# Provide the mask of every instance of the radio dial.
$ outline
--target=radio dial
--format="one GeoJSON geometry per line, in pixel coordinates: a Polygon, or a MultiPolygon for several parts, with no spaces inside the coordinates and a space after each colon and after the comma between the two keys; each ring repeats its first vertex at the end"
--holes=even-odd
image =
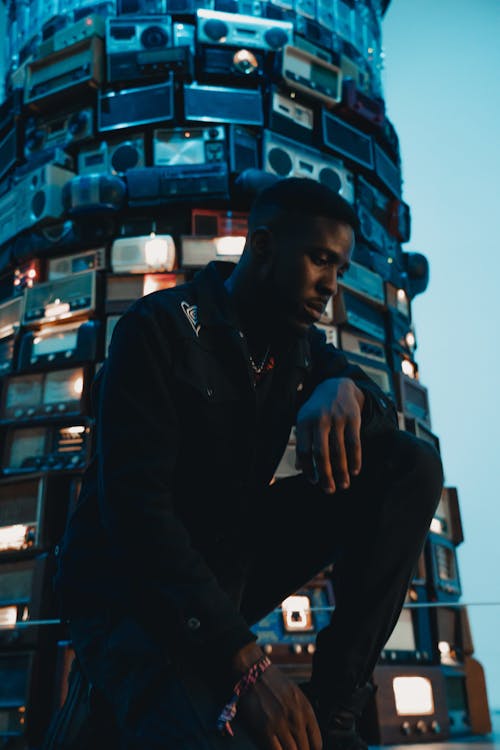
{"type": "Polygon", "coordinates": [[[215,41],[219,41],[228,35],[229,30],[227,24],[220,20],[216,19],[209,19],[204,25],[203,29],[205,34],[211,39],[215,41]]]}
{"type": "Polygon", "coordinates": [[[84,112],[80,112],[71,116],[68,122],[68,130],[70,134],[74,137],[79,135],[84,132],[87,126],[88,122],[88,113],[84,112]]]}
{"type": "Polygon", "coordinates": [[[150,26],[143,31],[140,39],[142,46],[148,49],[154,48],[165,47],[169,44],[169,40],[168,36],[163,27],[157,26],[150,26]]]}
{"type": "Polygon", "coordinates": [[[409,722],[408,721],[404,721],[401,725],[400,729],[403,734],[407,736],[410,735],[411,731],[411,726],[409,722]]]}
{"type": "Polygon", "coordinates": [[[431,731],[436,734],[438,734],[441,732],[441,728],[439,722],[435,720],[434,719],[431,723],[431,731]]]}
{"type": "Polygon", "coordinates": [[[416,725],[416,729],[417,733],[421,734],[425,734],[428,730],[427,724],[423,720],[419,720],[416,725]]]}
{"type": "Polygon", "coordinates": [[[285,46],[288,41],[288,37],[286,33],[281,29],[276,28],[272,28],[265,32],[264,36],[265,40],[270,48],[278,50],[285,46]]]}

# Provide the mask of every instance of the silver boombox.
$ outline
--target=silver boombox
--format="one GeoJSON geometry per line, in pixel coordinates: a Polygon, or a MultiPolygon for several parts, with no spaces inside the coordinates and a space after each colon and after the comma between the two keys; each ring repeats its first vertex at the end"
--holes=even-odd
{"type": "Polygon", "coordinates": [[[64,147],[94,136],[94,115],[93,108],[87,107],[79,110],[49,118],[32,117],[25,125],[25,155],[27,159],[33,154],[44,149],[56,147],[64,147]]]}
{"type": "Polygon", "coordinates": [[[198,43],[211,45],[220,44],[227,46],[257,49],[274,52],[283,48],[287,45],[293,43],[293,23],[231,13],[219,12],[201,8],[197,13],[197,39],[198,43]]]}
{"type": "Polygon", "coordinates": [[[158,166],[163,166],[181,164],[201,164],[225,161],[227,157],[226,152],[226,135],[224,126],[213,126],[164,129],[156,129],[153,133],[153,165],[158,166]]]}
{"type": "Polygon", "coordinates": [[[106,49],[108,57],[121,53],[127,54],[172,46],[173,35],[171,18],[167,16],[160,16],[156,18],[152,16],[132,16],[106,19],[106,49]]]}

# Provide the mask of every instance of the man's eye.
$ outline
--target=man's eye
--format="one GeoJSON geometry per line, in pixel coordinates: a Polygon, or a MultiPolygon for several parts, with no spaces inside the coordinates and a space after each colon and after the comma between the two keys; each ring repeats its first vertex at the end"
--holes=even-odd
{"type": "Polygon", "coordinates": [[[314,255],[311,255],[312,262],[319,266],[324,266],[328,265],[329,261],[325,256],[317,255],[312,254],[314,255]]]}
{"type": "Polygon", "coordinates": [[[343,278],[347,270],[342,268],[337,271],[337,278],[343,278]]]}

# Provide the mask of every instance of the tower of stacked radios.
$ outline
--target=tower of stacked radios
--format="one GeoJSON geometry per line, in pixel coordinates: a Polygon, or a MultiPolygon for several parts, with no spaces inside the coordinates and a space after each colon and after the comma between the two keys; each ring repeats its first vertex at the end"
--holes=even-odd
{"type": "MultiPolygon", "coordinates": [[[[440,447],[431,427],[427,390],[420,380],[411,310],[412,298],[426,289],[429,268],[425,256],[402,249],[410,238],[410,210],[402,198],[401,162],[396,131],[386,115],[381,83],[381,21],[389,0],[121,0],[96,4],[67,0],[6,0],[0,5],[5,53],[0,116],[0,439],[2,473],[0,481],[0,747],[38,747],[49,720],[64,698],[72,653],[65,626],[58,622],[52,582],[57,546],[78,496],[81,476],[93,449],[93,423],[88,396],[92,378],[104,361],[114,325],[126,308],[140,296],[182,283],[212,259],[237,260],[242,251],[249,207],[256,191],[279,177],[306,176],[330,186],[356,208],[361,227],[351,268],[341,280],[340,291],[320,325],[328,339],[365,370],[397,404],[401,427],[440,447]]],[[[457,606],[461,596],[456,549],[463,539],[456,489],[445,488],[397,626],[381,656],[373,678],[379,688],[365,714],[363,732],[370,742],[395,743],[426,741],[490,730],[483,671],[475,658],[465,607],[457,606]]],[[[330,570],[325,570],[254,627],[265,651],[295,680],[308,679],[316,632],[327,624],[335,600],[330,570]]],[[[275,479],[295,474],[293,433],[275,479]]]]}

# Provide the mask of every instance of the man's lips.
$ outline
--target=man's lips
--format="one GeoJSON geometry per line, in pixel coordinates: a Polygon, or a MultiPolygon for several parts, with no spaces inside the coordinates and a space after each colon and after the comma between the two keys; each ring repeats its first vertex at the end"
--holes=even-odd
{"type": "Polygon", "coordinates": [[[310,302],[311,303],[304,303],[304,307],[309,316],[316,320],[320,319],[324,311],[325,307],[323,304],[310,302]]]}

